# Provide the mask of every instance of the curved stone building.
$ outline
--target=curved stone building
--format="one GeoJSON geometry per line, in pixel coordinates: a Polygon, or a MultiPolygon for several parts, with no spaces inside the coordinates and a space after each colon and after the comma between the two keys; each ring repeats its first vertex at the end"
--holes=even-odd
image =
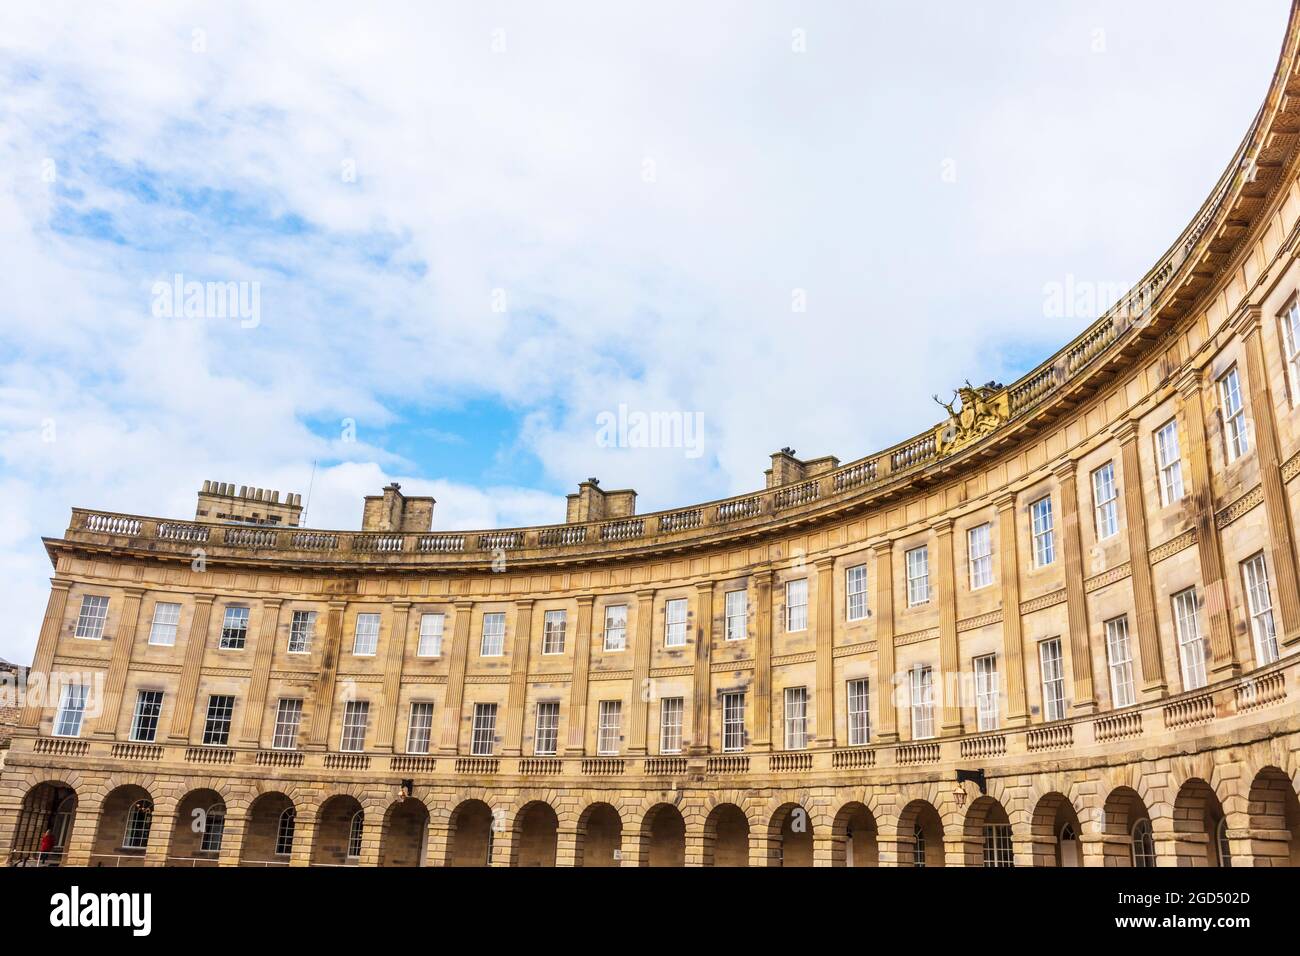
{"type": "Polygon", "coordinates": [[[1300,862],[1299,592],[1294,528],[1300,499],[1300,267],[1295,258],[1300,207],[1300,20],[1293,11],[1273,82],[1242,143],[1189,226],[1111,311],[1017,383],[963,388],[935,429],[850,464],[775,453],[763,491],[662,513],[636,515],[634,493],[583,482],[562,526],[458,533],[431,531],[434,504],[391,487],[365,502],[361,532],[302,529],[297,497],[206,482],[193,522],[75,509],[64,536],[46,540],[55,575],[17,730],[0,775],[0,851],[11,864],[201,865],[431,865],[1276,866],[1300,862]]]}

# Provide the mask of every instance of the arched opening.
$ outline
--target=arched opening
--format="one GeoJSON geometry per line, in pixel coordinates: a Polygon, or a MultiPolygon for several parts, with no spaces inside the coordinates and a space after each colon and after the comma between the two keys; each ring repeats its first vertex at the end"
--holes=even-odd
{"type": "Polygon", "coordinates": [[[240,854],[240,865],[288,866],[296,835],[296,811],[292,802],[284,793],[268,792],[258,796],[250,806],[247,812],[240,854]]]}
{"type": "Polygon", "coordinates": [[[842,807],[836,816],[833,827],[834,841],[832,864],[836,866],[855,867],[872,867],[878,865],[877,826],[874,816],[864,804],[853,802],[842,807]]]}
{"type": "Polygon", "coordinates": [[[466,867],[490,865],[494,839],[495,817],[487,804],[478,800],[468,800],[461,803],[453,812],[449,821],[449,832],[448,865],[466,867]]]}
{"type": "Polygon", "coordinates": [[[944,829],[937,810],[927,801],[915,800],[907,805],[900,816],[898,832],[898,865],[909,867],[940,867],[945,866],[944,829]]]}
{"type": "Polygon", "coordinates": [[[525,805],[516,815],[512,845],[511,865],[521,867],[554,867],[556,862],[558,819],[552,807],[545,802],[535,801],[525,805]]]}
{"type": "Polygon", "coordinates": [[[1143,800],[1132,788],[1118,786],[1108,797],[1104,806],[1104,832],[1107,840],[1103,843],[1104,865],[1118,867],[1151,867],[1156,865],[1155,845],[1149,813],[1143,800]]]}
{"type": "Polygon", "coordinates": [[[57,866],[62,862],[76,813],[77,797],[72,788],[63,783],[43,782],[31,788],[24,797],[9,858],[10,866],[57,866]]]}
{"type": "Polygon", "coordinates": [[[813,863],[813,826],[810,815],[801,805],[792,803],[781,806],[774,814],[769,824],[770,854],[769,865],[784,867],[811,867],[813,863]]]}
{"type": "Polygon", "coordinates": [[[153,801],[148,791],[138,785],[125,785],[116,788],[105,797],[100,813],[96,837],[93,843],[90,866],[141,866],[153,833],[153,801]]]}
{"type": "Polygon", "coordinates": [[[379,865],[383,867],[420,867],[426,858],[429,817],[428,810],[423,801],[412,798],[406,798],[393,802],[384,815],[379,865]]]}
{"type": "Polygon", "coordinates": [[[685,822],[675,806],[668,804],[658,804],[645,814],[641,828],[641,865],[651,867],[681,867],[685,865],[685,822]]]}
{"type": "Polygon", "coordinates": [[[188,792],[179,804],[171,831],[167,859],[168,865],[193,866],[216,866],[224,835],[226,811],[224,800],[216,791],[204,788],[188,792]]]}
{"type": "Polygon", "coordinates": [[[349,795],[335,795],[326,800],[318,811],[310,864],[314,866],[341,866],[358,864],[362,849],[364,829],[364,815],[359,800],[349,795]]]}
{"type": "Polygon", "coordinates": [[[1031,823],[1031,835],[1034,866],[1057,867],[1082,867],[1082,854],[1079,839],[1082,829],[1076,812],[1069,799],[1059,792],[1052,792],[1041,797],[1035,808],[1031,823]]]}
{"type": "Polygon", "coordinates": [[[1249,792],[1248,812],[1251,835],[1251,854],[1255,866],[1300,866],[1300,801],[1289,777],[1279,768],[1271,766],[1262,770],[1256,775],[1249,792]]]}
{"type": "Polygon", "coordinates": [[[1010,822],[1005,809],[996,799],[988,796],[981,796],[970,805],[965,822],[966,865],[993,868],[1014,867],[1014,852],[1010,822]]]}
{"type": "Polygon", "coordinates": [[[703,865],[722,867],[745,867],[749,865],[749,850],[750,824],[743,811],[734,804],[724,803],[714,808],[706,819],[704,829],[703,865]]]}
{"type": "Polygon", "coordinates": [[[1192,867],[1231,866],[1231,854],[1227,844],[1225,815],[1219,799],[1207,782],[1199,778],[1193,778],[1186,781],[1179,790],[1174,805],[1175,851],[1178,865],[1192,867]]]}
{"type": "Polygon", "coordinates": [[[584,867],[611,867],[621,865],[622,822],[617,810],[608,803],[596,803],[588,807],[580,817],[577,830],[576,865],[584,867]]]}

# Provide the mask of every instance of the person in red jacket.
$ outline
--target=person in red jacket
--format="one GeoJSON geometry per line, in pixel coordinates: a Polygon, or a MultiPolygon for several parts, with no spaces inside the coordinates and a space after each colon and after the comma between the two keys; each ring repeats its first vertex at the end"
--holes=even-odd
{"type": "Polygon", "coordinates": [[[38,861],[40,865],[45,865],[49,853],[53,846],[53,838],[51,830],[47,828],[43,833],[40,839],[38,861]]]}

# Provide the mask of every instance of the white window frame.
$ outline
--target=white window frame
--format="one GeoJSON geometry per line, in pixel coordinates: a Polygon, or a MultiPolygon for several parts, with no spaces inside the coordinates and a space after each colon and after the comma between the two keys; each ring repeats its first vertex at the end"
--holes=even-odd
{"type": "Polygon", "coordinates": [[[785,622],[785,629],[787,633],[807,630],[808,616],[808,578],[801,578],[785,582],[785,603],[786,607],[785,622]]]}
{"type": "Polygon", "coordinates": [[[1264,666],[1280,659],[1267,565],[1264,552],[1260,551],[1241,563],[1244,588],[1247,600],[1247,607],[1254,644],[1256,666],[1264,666]]]}
{"type": "Polygon", "coordinates": [[[567,623],[567,613],[565,609],[551,609],[544,611],[542,650],[543,655],[562,655],[565,651],[565,634],[567,623]]]}
{"type": "Polygon", "coordinates": [[[970,589],[975,591],[993,585],[992,534],[992,525],[988,521],[968,530],[967,536],[970,589]]]}
{"type": "Polygon", "coordinates": [[[1249,436],[1246,432],[1244,405],[1240,384],[1240,375],[1238,367],[1235,363],[1217,381],[1220,403],[1220,414],[1223,428],[1226,462],[1231,464],[1249,452],[1250,448],[1249,436]]]}
{"type": "Polygon", "coordinates": [[[480,648],[480,657],[499,657],[504,656],[506,625],[505,612],[485,612],[482,621],[480,648]]]}
{"type": "Polygon", "coordinates": [[[627,634],[628,606],[624,604],[614,604],[605,606],[605,617],[603,651],[608,652],[621,652],[627,649],[627,634]]]}
{"type": "Polygon", "coordinates": [[[598,701],[597,754],[601,756],[616,756],[620,752],[621,734],[622,699],[611,699],[598,701]]]}
{"type": "Polygon", "coordinates": [[[806,686],[797,686],[784,688],[784,699],[783,718],[785,751],[805,750],[808,745],[808,695],[806,686]]]}
{"type": "Polygon", "coordinates": [[[74,634],[75,638],[90,640],[102,640],[110,600],[107,596],[97,595],[83,595],[74,634]]]}
{"type": "Polygon", "coordinates": [[[1181,454],[1177,419],[1173,418],[1158,428],[1153,437],[1157,465],[1162,506],[1167,506],[1182,500],[1185,495],[1185,491],[1181,469],[1181,454]]]}
{"type": "Polygon", "coordinates": [[[298,738],[303,710],[303,700],[299,698],[280,698],[277,703],[277,709],[272,741],[272,749],[281,750],[297,750],[298,738]]]}
{"type": "Polygon", "coordinates": [[[381,615],[377,612],[362,612],[357,615],[354,628],[354,639],[353,656],[366,657],[374,657],[377,653],[381,622],[381,615]]]}
{"type": "Polygon", "coordinates": [[[558,752],[558,736],[560,703],[557,699],[548,701],[539,701],[536,706],[534,732],[534,744],[533,751],[535,756],[555,756],[558,752]]]}
{"type": "Polygon", "coordinates": [[[316,619],[316,611],[302,609],[292,611],[288,648],[288,654],[310,654],[314,638],[314,627],[316,619]]]}
{"type": "Polygon", "coordinates": [[[132,742],[152,743],[156,741],[164,696],[164,691],[153,689],[138,689],[129,738],[132,742]]]}
{"type": "Polygon", "coordinates": [[[996,658],[996,654],[988,654],[973,658],[973,665],[975,680],[977,726],[979,732],[996,730],[999,726],[1000,710],[1000,685],[996,658]]]}
{"type": "Polygon", "coordinates": [[[929,665],[917,665],[909,671],[910,697],[911,737],[914,741],[935,738],[933,671],[929,665]]]}
{"type": "Polygon", "coordinates": [[[157,602],[154,607],[154,612],[150,631],[149,644],[156,646],[174,646],[176,639],[181,611],[181,604],[168,602],[157,602]]]}
{"type": "Polygon", "coordinates": [[[1279,318],[1282,336],[1284,359],[1286,366],[1289,402],[1294,407],[1300,400],[1300,299],[1293,299],[1279,318]]]}
{"type": "Polygon", "coordinates": [[[492,756],[494,752],[496,727],[497,703],[477,703],[474,705],[471,738],[471,754],[475,756],[492,756]]]}
{"type": "Polygon", "coordinates": [[[1117,535],[1119,531],[1118,514],[1118,491],[1113,461],[1109,461],[1091,472],[1091,480],[1094,510],[1095,533],[1098,540],[1106,540],[1117,535]]]}
{"type": "Polygon", "coordinates": [[[725,641],[742,641],[748,637],[748,591],[744,589],[737,589],[725,592],[724,598],[725,616],[725,641]]]}
{"type": "Polygon", "coordinates": [[[147,849],[151,832],[154,807],[151,799],[141,799],[133,802],[128,811],[126,818],[121,848],[129,850],[143,850],[147,849]]]}
{"type": "Polygon", "coordinates": [[[846,620],[850,622],[860,621],[868,618],[868,581],[866,564],[862,563],[845,569],[846,620]]]}
{"type": "Polygon", "coordinates": [[[1014,866],[1014,856],[1011,825],[998,823],[984,824],[983,851],[983,867],[988,868],[1009,868],[1014,866]]]}
{"type": "Polygon", "coordinates": [[[1044,567],[1053,563],[1055,559],[1053,510],[1051,494],[1047,494],[1031,502],[1029,506],[1031,521],[1031,533],[1035,568],[1044,567]]]}
{"type": "Polygon", "coordinates": [[[1104,622],[1108,666],[1111,688],[1112,708],[1117,709],[1132,706],[1137,702],[1129,628],[1126,614],[1104,622]]]}
{"type": "Polygon", "coordinates": [[[428,658],[437,658],[441,657],[443,639],[445,635],[446,614],[442,612],[429,612],[421,615],[420,629],[417,644],[417,657],[428,658]]]}
{"type": "Polygon", "coordinates": [[[405,753],[410,754],[427,754],[431,752],[434,705],[432,701],[411,701],[408,720],[408,733],[405,753]]]}
{"type": "Polygon", "coordinates": [[[928,604],[930,600],[930,592],[928,554],[928,545],[922,545],[905,551],[905,564],[907,583],[907,596],[908,608],[928,604]]]}
{"type": "Polygon", "coordinates": [[[89,685],[79,684],[64,684],[60,693],[60,701],[52,727],[52,736],[65,737],[79,737],[83,726],[86,708],[89,696],[89,685]]]}
{"type": "Polygon", "coordinates": [[[687,644],[688,599],[684,598],[677,598],[665,601],[665,624],[664,647],[682,647],[687,644]]]}
{"type": "Polygon", "coordinates": [[[350,818],[348,846],[346,855],[347,859],[359,859],[363,850],[364,838],[364,810],[357,810],[350,818]]]}
{"type": "Polygon", "coordinates": [[[1199,627],[1199,595],[1194,587],[1182,590],[1172,596],[1173,615],[1179,650],[1180,669],[1184,690],[1189,691],[1204,687],[1208,683],[1206,669],[1207,645],[1199,627]]]}
{"type": "Polygon", "coordinates": [[[369,712],[369,701],[359,700],[345,701],[341,730],[339,751],[353,753],[364,752],[368,734],[369,712]]]}
{"type": "Polygon", "coordinates": [[[745,703],[745,694],[742,690],[722,693],[722,749],[724,753],[744,752],[745,747],[745,726],[746,722],[745,703]]]}
{"type": "Polygon", "coordinates": [[[846,681],[846,702],[848,741],[848,746],[864,746],[870,743],[870,695],[869,678],[860,678],[846,681]]]}
{"type": "Polygon", "coordinates": [[[242,650],[246,647],[251,617],[251,609],[245,605],[229,605],[224,608],[221,630],[219,637],[219,649],[226,650],[242,650]]]}
{"type": "Polygon", "coordinates": [[[284,809],[281,813],[277,823],[277,832],[274,852],[275,856],[291,856],[296,828],[296,808],[291,806],[284,809]]]}
{"type": "Polygon", "coordinates": [[[226,812],[223,804],[219,803],[209,807],[203,819],[203,826],[199,853],[219,853],[223,837],[226,812]]]}
{"type": "Polygon", "coordinates": [[[659,753],[667,755],[681,754],[683,744],[684,702],[683,696],[660,698],[660,744],[659,753]]]}
{"type": "Polygon", "coordinates": [[[1062,641],[1058,636],[1039,641],[1038,649],[1039,653],[1040,683],[1042,696],[1043,716],[1045,722],[1052,722],[1064,719],[1066,715],[1065,704],[1065,690],[1062,641]]]}
{"type": "Polygon", "coordinates": [[[230,733],[233,726],[233,716],[236,703],[236,696],[228,694],[209,694],[205,718],[202,742],[203,746],[214,746],[223,747],[228,746],[230,733]]]}

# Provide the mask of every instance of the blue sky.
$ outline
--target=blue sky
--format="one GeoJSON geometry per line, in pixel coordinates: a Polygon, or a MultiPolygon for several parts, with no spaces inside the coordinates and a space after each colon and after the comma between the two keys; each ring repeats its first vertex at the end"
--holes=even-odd
{"type": "Polygon", "coordinates": [[[31,657],[51,574],[39,538],[60,533],[73,506],[187,517],[204,478],[312,494],[312,525],[357,527],[362,497],[391,480],[438,498],[435,528],[560,522],[564,495],[589,475],[640,492],[643,511],[759,488],[769,453],[783,446],[849,461],[930,426],[939,415],[929,396],[969,379],[1010,381],[1086,325],[1090,315],[1047,315],[1044,290],[1067,280],[1114,288],[1138,280],[1189,220],[1232,154],[1265,92],[1286,22],[1285,1],[1101,3],[689,3],[135,4],[7,4],[0,15],[0,454],[0,573],[13,589],[0,657],[31,657]],[[607,447],[597,440],[597,416],[620,407],[701,416],[701,449],[607,447]],[[159,314],[157,287],[176,277],[257,290],[257,316],[159,314]]]}

